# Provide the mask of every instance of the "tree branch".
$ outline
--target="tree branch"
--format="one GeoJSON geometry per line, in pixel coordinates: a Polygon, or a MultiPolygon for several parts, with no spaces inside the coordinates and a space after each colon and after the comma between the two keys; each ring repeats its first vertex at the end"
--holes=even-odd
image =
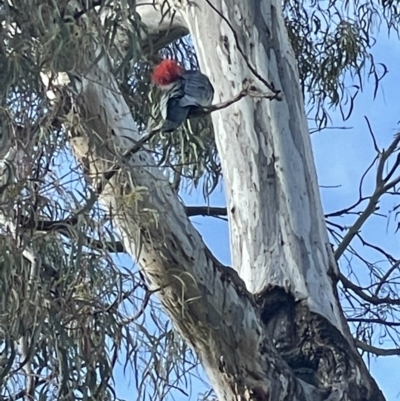
{"type": "MultiPolygon", "coordinates": [[[[29,218],[23,219],[19,226],[22,230],[34,230],[46,232],[57,232],[65,237],[74,240],[78,239],[73,234],[74,231],[70,229],[78,224],[78,216],[72,216],[66,219],[53,221],[45,220],[36,220],[33,218],[29,218]]],[[[95,239],[85,235],[84,240],[84,245],[92,249],[105,250],[109,252],[113,252],[121,253],[126,252],[121,242],[119,241],[104,241],[95,239]]]]}
{"type": "Polygon", "coordinates": [[[399,348],[393,349],[384,349],[376,347],[361,341],[357,339],[355,339],[355,346],[367,352],[374,354],[378,356],[387,356],[400,355],[400,350],[399,348]]]}
{"type": "MultiPolygon", "coordinates": [[[[142,150],[143,146],[150,140],[160,131],[158,127],[154,129],[137,141],[134,146],[126,151],[122,156],[122,160],[126,159],[131,156],[142,150]]],[[[96,191],[99,196],[103,191],[104,187],[115,175],[121,169],[121,165],[116,165],[112,169],[107,171],[103,173],[103,180],[98,183],[96,191]]]]}
{"type": "Polygon", "coordinates": [[[392,273],[396,270],[397,270],[400,264],[400,260],[397,261],[393,263],[393,264],[386,272],[382,277],[379,282],[375,291],[375,295],[379,295],[378,294],[382,287],[387,281],[392,273]]]}
{"type": "Polygon", "coordinates": [[[365,318],[354,317],[350,318],[347,318],[347,321],[352,323],[356,322],[363,323],[378,324],[391,327],[398,327],[400,326],[400,322],[389,321],[383,320],[385,319],[373,318],[365,318]]]}
{"type": "MultiPolygon", "coordinates": [[[[34,230],[46,232],[56,232],[70,239],[76,240],[73,234],[74,231],[69,228],[76,226],[78,222],[78,216],[72,216],[62,220],[56,220],[52,221],[48,220],[39,220],[32,218],[26,218],[20,223],[19,227],[24,230],[34,230]]],[[[104,241],[95,239],[85,235],[84,242],[85,246],[93,249],[104,250],[110,252],[125,253],[126,251],[123,245],[120,241],[104,241]]],[[[201,215],[215,217],[222,216],[226,216],[227,212],[226,208],[222,207],[194,206],[186,206],[185,208],[187,217],[192,217],[201,215]]]]}
{"type": "Polygon", "coordinates": [[[190,217],[202,215],[200,216],[210,216],[214,217],[221,216],[225,216],[227,215],[227,211],[226,207],[219,207],[199,206],[186,206],[185,208],[187,216],[190,217]]]}
{"type": "Polygon", "coordinates": [[[237,102],[243,98],[247,96],[254,98],[274,100],[282,101],[282,95],[280,91],[277,91],[269,93],[262,93],[255,88],[255,87],[251,85],[245,88],[234,97],[224,102],[207,107],[202,108],[204,109],[199,108],[196,112],[192,112],[192,117],[202,117],[207,115],[215,111],[222,110],[228,107],[237,102]]]}
{"type": "MultiPolygon", "coordinates": [[[[350,227],[348,231],[334,253],[335,259],[339,260],[347,248],[350,243],[370,216],[376,211],[378,203],[382,195],[392,188],[398,183],[400,182],[400,176],[394,179],[390,182],[388,182],[394,172],[393,167],[386,177],[383,177],[383,173],[386,162],[388,159],[394,152],[400,142],[400,134],[397,134],[394,140],[386,151],[382,151],[379,155],[379,160],[375,179],[376,185],[374,192],[370,198],[366,207],[354,224],[350,227]]],[[[398,164],[394,163],[397,169],[398,164]]]]}
{"type": "Polygon", "coordinates": [[[394,299],[389,297],[381,298],[373,295],[369,295],[364,292],[363,289],[352,282],[341,273],[339,273],[339,279],[342,283],[344,287],[351,290],[358,296],[362,299],[374,305],[388,304],[391,305],[400,305],[400,299],[394,299]]]}

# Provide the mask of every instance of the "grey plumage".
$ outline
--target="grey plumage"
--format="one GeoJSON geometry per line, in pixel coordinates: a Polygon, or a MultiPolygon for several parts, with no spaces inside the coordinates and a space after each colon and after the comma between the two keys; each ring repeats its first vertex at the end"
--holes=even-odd
{"type": "Polygon", "coordinates": [[[165,88],[160,103],[160,108],[164,123],[161,130],[165,132],[169,132],[173,131],[181,125],[187,118],[191,118],[191,114],[200,107],[206,107],[211,105],[213,98],[214,90],[207,76],[198,71],[185,71],[177,80],[165,88]]]}

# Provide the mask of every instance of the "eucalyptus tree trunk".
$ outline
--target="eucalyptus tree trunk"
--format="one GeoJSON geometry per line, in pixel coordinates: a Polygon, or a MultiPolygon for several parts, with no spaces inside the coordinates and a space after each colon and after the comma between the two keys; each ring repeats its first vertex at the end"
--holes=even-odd
{"type": "Polygon", "coordinates": [[[138,262],[151,288],[155,290],[176,328],[196,352],[220,400],[383,400],[383,396],[357,353],[342,314],[335,289],[337,269],[331,251],[323,216],[296,64],[283,21],[280,0],[193,0],[176,10],[180,18],[170,19],[171,29],[165,29],[165,17],[145,1],[138,2],[137,11],[148,28],[151,37],[162,38],[162,45],[177,38],[176,33],[189,31],[192,35],[203,72],[209,76],[215,88],[215,102],[228,100],[239,92],[249,80],[260,92],[279,90],[279,100],[245,98],[228,108],[212,114],[224,176],[228,209],[233,269],[223,266],[214,258],[185,214],[184,207],[149,154],[143,150],[131,156],[122,171],[129,171],[130,181],[118,172],[105,181],[104,174],[115,165],[115,154],[121,155],[139,139],[138,129],[120,92],[105,55],[96,65],[76,70],[81,86],[76,112],[85,127],[74,125],[71,142],[76,155],[84,164],[95,188],[120,230],[125,247],[138,262]],[[164,22],[160,28],[156,19],[164,22]]]}

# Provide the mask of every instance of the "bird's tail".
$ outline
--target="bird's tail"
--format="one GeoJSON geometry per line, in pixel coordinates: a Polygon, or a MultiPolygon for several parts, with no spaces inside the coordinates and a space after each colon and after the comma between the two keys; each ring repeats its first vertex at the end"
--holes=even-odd
{"type": "Polygon", "coordinates": [[[172,132],[177,129],[180,125],[181,124],[172,121],[166,120],[165,120],[161,128],[161,131],[164,132],[172,132]]]}
{"type": "Polygon", "coordinates": [[[172,104],[169,105],[166,118],[161,129],[164,132],[171,132],[178,128],[187,118],[191,107],[183,107],[176,105],[177,101],[171,108],[172,104]]]}

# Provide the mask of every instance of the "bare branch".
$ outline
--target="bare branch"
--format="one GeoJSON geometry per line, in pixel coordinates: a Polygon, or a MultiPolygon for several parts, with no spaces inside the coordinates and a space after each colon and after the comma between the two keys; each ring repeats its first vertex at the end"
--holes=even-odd
{"type": "Polygon", "coordinates": [[[362,176],[359,185],[359,198],[362,198],[362,191],[363,183],[368,173],[373,167],[375,164],[378,159],[379,161],[379,153],[378,153],[370,164],[365,171],[362,176]]]}
{"type": "Polygon", "coordinates": [[[219,216],[225,216],[227,215],[227,211],[226,207],[218,207],[198,206],[187,206],[185,207],[187,216],[190,217],[202,215],[203,216],[210,216],[214,217],[219,216]]]}
{"type": "Polygon", "coordinates": [[[376,289],[375,291],[375,295],[377,295],[381,289],[382,287],[387,281],[390,276],[393,272],[394,270],[398,269],[400,262],[400,260],[394,263],[391,268],[388,269],[381,279],[379,284],[378,284],[376,289]]]}
{"type": "Polygon", "coordinates": [[[349,130],[353,129],[353,127],[339,126],[333,126],[329,127],[325,127],[315,128],[310,130],[310,135],[312,135],[319,132],[326,130],[334,129],[335,130],[349,130]]]}
{"type": "Polygon", "coordinates": [[[400,326],[400,322],[389,321],[383,320],[385,319],[373,318],[363,318],[354,317],[350,318],[347,318],[347,321],[350,322],[358,322],[363,323],[378,324],[393,327],[398,327],[400,326]]]}
{"type": "MultiPolygon", "coordinates": [[[[382,152],[379,156],[379,161],[376,174],[376,186],[374,192],[370,198],[366,207],[355,222],[350,228],[337,248],[334,254],[336,261],[340,258],[347,248],[350,243],[370,216],[377,210],[377,206],[381,196],[400,182],[400,176],[396,178],[389,183],[386,183],[388,179],[383,177],[384,166],[386,162],[396,149],[400,141],[400,134],[398,134],[393,141],[387,150],[382,152]]],[[[388,174],[393,175],[393,170],[388,174]]],[[[360,193],[360,200],[362,197],[360,193]]]]}
{"type": "Polygon", "coordinates": [[[365,121],[366,120],[368,128],[368,130],[372,138],[374,146],[376,153],[379,153],[379,147],[378,147],[376,139],[372,129],[371,125],[367,116],[364,116],[365,121]]]}
{"type": "Polygon", "coordinates": [[[218,111],[226,108],[237,102],[243,98],[247,96],[254,98],[266,99],[275,100],[281,101],[282,99],[281,93],[279,91],[272,93],[262,93],[258,91],[254,86],[250,86],[247,88],[245,88],[230,100],[224,102],[200,109],[194,113],[191,114],[195,117],[200,117],[205,116],[215,111],[218,111]]]}
{"type": "Polygon", "coordinates": [[[360,197],[358,201],[355,202],[355,203],[348,207],[332,213],[325,214],[325,218],[332,217],[337,217],[350,212],[351,211],[360,204],[364,201],[368,199],[367,197],[360,197]]]}
{"type": "Polygon", "coordinates": [[[356,339],[355,340],[355,346],[367,352],[374,354],[378,356],[385,356],[400,355],[400,349],[384,349],[376,347],[356,339]]]}
{"type": "Polygon", "coordinates": [[[344,287],[351,290],[358,296],[365,301],[375,305],[387,304],[392,305],[400,305],[400,299],[395,299],[388,297],[382,298],[372,295],[366,294],[363,289],[352,282],[341,273],[339,273],[339,279],[342,283],[344,287]]]}
{"type": "Polygon", "coordinates": [[[382,189],[378,190],[378,188],[371,197],[369,201],[367,206],[360,216],[356,221],[350,228],[337,248],[334,253],[335,260],[339,260],[342,255],[347,248],[350,243],[353,239],[358,233],[360,229],[367,220],[376,210],[379,199],[382,194],[382,189]]]}
{"type": "Polygon", "coordinates": [[[364,239],[361,235],[362,234],[357,234],[357,236],[363,245],[372,249],[380,253],[384,256],[392,263],[396,263],[396,259],[391,255],[380,247],[379,247],[376,245],[370,243],[364,239]]]}
{"type": "MultiPolygon", "coordinates": [[[[23,218],[19,225],[20,228],[24,230],[35,230],[45,232],[56,232],[72,240],[78,240],[74,235],[74,231],[70,229],[79,223],[79,212],[74,215],[62,220],[38,220],[33,217],[23,218]]],[[[93,249],[104,250],[111,252],[126,252],[121,242],[117,241],[111,241],[107,242],[103,240],[97,240],[89,236],[85,236],[84,245],[93,249]]]]}
{"type": "Polygon", "coordinates": [[[388,180],[389,181],[392,176],[397,168],[399,167],[400,163],[400,154],[398,154],[397,157],[396,161],[387,175],[385,179],[387,183],[388,180]]]}

